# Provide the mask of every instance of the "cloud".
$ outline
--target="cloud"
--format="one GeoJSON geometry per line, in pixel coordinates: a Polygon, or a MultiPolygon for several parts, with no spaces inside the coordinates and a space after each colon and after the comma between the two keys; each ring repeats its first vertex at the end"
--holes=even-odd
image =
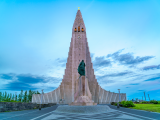
{"type": "Polygon", "coordinates": [[[131,85],[139,85],[139,83],[134,83],[136,84],[128,84],[131,85]]]}
{"type": "Polygon", "coordinates": [[[146,66],[141,69],[143,70],[151,70],[160,69],[160,64],[158,65],[146,66]]]}
{"type": "Polygon", "coordinates": [[[95,57],[95,60],[93,61],[93,65],[95,69],[102,67],[106,67],[111,66],[111,62],[108,58],[107,61],[104,56],[100,56],[102,57],[95,57]]]}
{"type": "Polygon", "coordinates": [[[67,62],[67,58],[61,59],[63,58],[59,59],[61,58],[57,58],[56,61],[59,62],[57,63],[61,65],[61,67],[65,67],[67,62]]]}
{"type": "Polygon", "coordinates": [[[112,58],[116,61],[123,65],[130,65],[128,66],[132,67],[139,64],[144,62],[145,61],[149,60],[155,56],[147,56],[141,57],[139,56],[135,57],[134,58],[133,53],[131,53],[119,54],[125,49],[122,49],[112,54],[109,54],[105,57],[107,58],[111,57],[112,58]]]}
{"type": "Polygon", "coordinates": [[[95,54],[94,53],[90,53],[91,58],[92,60],[95,54]]]}
{"type": "MultiPolygon", "coordinates": [[[[38,85],[36,88],[36,84],[40,84],[43,85],[43,89],[45,86],[46,85],[50,83],[58,84],[62,79],[60,78],[53,77],[41,76],[37,76],[29,74],[21,74],[17,75],[12,73],[13,74],[9,73],[11,74],[1,74],[0,76],[0,80],[6,80],[10,79],[11,81],[10,83],[4,84],[3,84],[2,88],[3,87],[1,90],[14,90],[12,91],[27,90],[31,89],[33,90],[40,89],[38,85]],[[11,75],[15,77],[10,77],[11,75]],[[15,79],[16,77],[16,81],[15,79]]],[[[53,90],[55,88],[51,86],[50,86],[53,90]]],[[[47,89],[49,89],[48,87],[47,89]]]]}
{"type": "Polygon", "coordinates": [[[145,91],[143,90],[137,90],[140,91],[145,91]]]}
{"type": "Polygon", "coordinates": [[[123,71],[125,72],[114,73],[108,74],[101,76],[97,76],[97,80],[98,79],[100,80],[105,78],[108,77],[119,77],[127,75],[132,73],[134,72],[128,71],[123,71]]]}
{"type": "Polygon", "coordinates": [[[0,77],[3,79],[9,80],[13,78],[13,74],[9,73],[11,74],[0,74],[0,77]]]}
{"type": "Polygon", "coordinates": [[[160,77],[153,77],[155,78],[151,78],[144,81],[151,81],[158,80],[159,79],[160,81],[160,77]]]}

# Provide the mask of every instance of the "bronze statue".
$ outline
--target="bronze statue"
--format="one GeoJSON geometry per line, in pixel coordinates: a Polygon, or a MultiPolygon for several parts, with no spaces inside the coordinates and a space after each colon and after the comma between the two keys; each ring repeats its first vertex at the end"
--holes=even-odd
{"type": "Polygon", "coordinates": [[[80,73],[80,76],[85,76],[85,64],[83,59],[79,65],[78,70],[79,75],[80,73]]]}

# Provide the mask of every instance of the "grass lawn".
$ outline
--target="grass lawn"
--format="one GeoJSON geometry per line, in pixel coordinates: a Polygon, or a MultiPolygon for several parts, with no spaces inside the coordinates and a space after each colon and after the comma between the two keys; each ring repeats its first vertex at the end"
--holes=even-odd
{"type": "Polygon", "coordinates": [[[134,103],[135,107],[128,107],[132,109],[144,110],[153,112],[157,112],[160,113],[160,104],[135,104],[134,103]]]}

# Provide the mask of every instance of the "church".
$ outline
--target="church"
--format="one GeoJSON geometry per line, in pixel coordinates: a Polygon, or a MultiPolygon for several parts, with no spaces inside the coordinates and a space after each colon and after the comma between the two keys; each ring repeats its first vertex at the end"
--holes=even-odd
{"type": "MultiPolygon", "coordinates": [[[[78,71],[77,71],[79,64],[83,59],[86,66],[85,67],[85,76],[88,80],[88,85],[91,95],[91,99],[95,102],[93,103],[102,104],[108,104],[112,102],[119,102],[119,93],[116,93],[105,90],[99,85],[96,78],[94,74],[93,64],[92,64],[90,55],[89,48],[87,40],[86,31],[85,25],[82,16],[81,11],[78,9],[75,20],[73,25],[72,32],[72,36],[70,44],[68,56],[66,66],[65,73],[64,73],[62,81],[58,88],[50,92],[46,93],[43,94],[42,100],[42,104],[55,103],[61,103],[63,100],[63,104],[69,104],[73,102],[74,102],[74,97],[76,90],[76,81],[79,77],[78,71]]],[[[32,103],[35,103],[40,104],[41,102],[41,94],[33,94],[32,97],[32,103]]],[[[120,95],[121,101],[124,100],[126,101],[126,93],[121,93],[120,95]]]]}

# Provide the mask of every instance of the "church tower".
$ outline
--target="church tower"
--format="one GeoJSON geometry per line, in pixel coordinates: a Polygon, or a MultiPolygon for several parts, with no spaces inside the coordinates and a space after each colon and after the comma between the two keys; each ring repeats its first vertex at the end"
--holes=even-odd
{"type": "MultiPolygon", "coordinates": [[[[53,91],[44,94],[43,98],[43,102],[46,103],[60,103],[61,100],[63,100],[63,104],[69,104],[73,102],[74,101],[74,97],[76,90],[76,81],[79,77],[78,68],[79,64],[83,59],[86,65],[85,70],[85,76],[88,80],[88,84],[90,92],[92,95],[92,99],[95,103],[102,104],[113,102],[117,102],[119,101],[118,97],[118,93],[107,91],[101,88],[100,85],[99,86],[96,78],[95,78],[93,66],[91,60],[88,44],[87,39],[86,32],[86,28],[80,10],[78,10],[76,16],[73,26],[72,31],[72,36],[70,44],[68,56],[66,66],[65,73],[64,73],[62,81],[59,87],[53,91]]],[[[36,94],[33,94],[32,98],[32,102],[35,103],[40,103],[40,95],[36,94]]],[[[121,93],[121,100],[126,100],[126,94],[121,93]]]]}
{"type": "Polygon", "coordinates": [[[86,77],[88,78],[89,84],[89,88],[91,92],[93,100],[95,96],[94,92],[96,88],[96,85],[93,85],[97,83],[98,86],[97,80],[95,78],[93,67],[91,61],[91,59],[88,44],[87,40],[85,24],[84,23],[80,10],[78,10],[76,16],[73,26],[72,31],[72,35],[69,52],[67,61],[66,65],[65,74],[63,77],[62,84],[64,84],[64,88],[66,89],[64,97],[65,98],[68,96],[70,96],[70,98],[65,99],[67,100],[68,99],[68,102],[73,102],[74,100],[75,86],[75,82],[79,77],[78,71],[77,71],[79,64],[83,59],[86,65],[85,70],[86,77]],[[93,89],[94,86],[94,91],[93,89]]]}

